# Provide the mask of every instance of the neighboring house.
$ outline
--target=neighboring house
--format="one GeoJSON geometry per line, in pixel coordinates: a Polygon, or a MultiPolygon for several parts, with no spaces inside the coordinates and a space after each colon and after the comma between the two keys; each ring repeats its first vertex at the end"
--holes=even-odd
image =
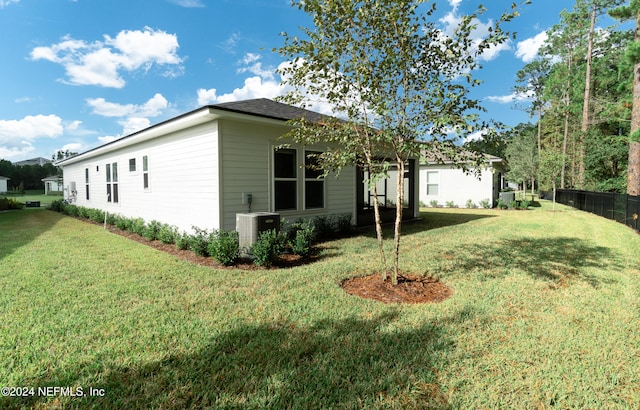
{"type": "Polygon", "coordinates": [[[480,206],[481,201],[487,201],[494,207],[499,197],[499,193],[504,183],[504,163],[502,159],[491,155],[485,155],[486,161],[481,168],[478,177],[472,173],[468,174],[458,167],[451,161],[443,161],[439,162],[424,160],[420,167],[420,202],[427,206],[431,206],[432,201],[437,201],[438,205],[444,206],[451,202],[458,207],[466,207],[470,199],[475,205],[480,206]]]}
{"type": "MultiPolygon", "coordinates": [[[[372,223],[372,212],[365,195],[364,174],[352,167],[343,170],[338,178],[332,175],[320,180],[318,171],[304,168],[315,160],[311,154],[324,150],[321,145],[304,147],[295,144],[278,149],[281,145],[291,142],[279,138],[290,129],[287,120],[304,117],[312,121],[321,119],[323,115],[266,99],[256,99],[205,106],[57,163],[63,170],[65,198],[74,198],[77,205],[100,209],[130,217],[138,217],[170,224],[187,231],[193,228],[234,230],[236,226],[236,214],[251,212],[276,212],[289,221],[302,217],[347,213],[352,214],[352,222],[361,225],[372,223]]],[[[407,218],[415,218],[419,212],[415,195],[408,202],[407,218]]],[[[413,166],[407,177],[417,193],[418,173],[413,166]]]]}
{"type": "Polygon", "coordinates": [[[10,178],[2,176],[0,176],[0,193],[4,193],[8,192],[8,182],[7,182],[10,178]]]}
{"type": "Polygon", "coordinates": [[[53,162],[50,160],[42,157],[38,157],[36,158],[29,159],[21,161],[19,161],[12,164],[18,166],[33,165],[40,165],[40,166],[53,162]]]}
{"type": "Polygon", "coordinates": [[[45,195],[49,194],[51,192],[62,192],[63,190],[63,184],[62,180],[63,179],[58,176],[50,176],[42,179],[40,180],[44,183],[45,189],[45,195]]]}

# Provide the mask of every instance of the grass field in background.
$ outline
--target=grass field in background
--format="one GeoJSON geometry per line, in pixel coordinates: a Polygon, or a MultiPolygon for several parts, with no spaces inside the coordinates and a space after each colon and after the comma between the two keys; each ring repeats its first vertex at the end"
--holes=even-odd
{"type": "Polygon", "coordinates": [[[0,198],[5,197],[14,199],[20,202],[25,203],[28,201],[40,201],[41,207],[45,207],[55,200],[64,198],[61,194],[59,195],[44,195],[44,190],[29,190],[22,194],[18,194],[11,192],[3,194],[0,194],[0,198]]]}
{"type": "Polygon", "coordinates": [[[559,205],[554,213],[544,200],[541,207],[526,211],[426,209],[422,221],[404,226],[401,266],[408,272],[436,277],[454,290],[453,296],[440,304],[388,305],[347,295],[338,285],[344,278],[375,272],[378,258],[374,233],[322,244],[322,258],[309,265],[283,270],[219,270],[194,265],[92,225],[46,210],[0,212],[0,386],[36,388],[34,398],[0,397],[0,408],[221,408],[638,408],[640,404],[640,236],[622,225],[559,205]],[[37,397],[38,386],[81,388],[85,397],[37,397]],[[89,397],[90,389],[103,389],[104,395],[89,397]]]}

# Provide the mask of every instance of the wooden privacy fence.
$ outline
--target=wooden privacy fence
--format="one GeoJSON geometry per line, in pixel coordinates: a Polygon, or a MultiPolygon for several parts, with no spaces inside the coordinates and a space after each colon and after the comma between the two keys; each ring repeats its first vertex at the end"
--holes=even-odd
{"type": "Polygon", "coordinates": [[[556,202],[563,204],[613,220],[626,225],[639,232],[640,200],[640,196],[632,196],[625,194],[602,192],[595,192],[576,190],[557,190],[556,195],[556,202]]]}

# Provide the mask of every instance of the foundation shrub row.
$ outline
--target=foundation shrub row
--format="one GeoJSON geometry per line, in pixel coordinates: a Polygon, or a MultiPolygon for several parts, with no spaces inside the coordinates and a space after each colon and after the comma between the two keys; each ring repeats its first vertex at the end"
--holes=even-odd
{"type": "MultiPolygon", "coordinates": [[[[61,200],[51,202],[49,209],[64,214],[114,226],[118,229],[139,235],[149,241],[158,240],[166,244],[174,244],[178,249],[191,251],[201,256],[210,257],[227,266],[233,265],[241,258],[237,231],[209,230],[193,226],[192,233],[181,232],[177,227],[154,220],[147,222],[141,218],[131,218],[116,214],[110,214],[98,209],[84,207],[65,203],[61,200]]],[[[250,251],[254,263],[261,266],[270,267],[283,252],[306,257],[313,253],[314,245],[320,241],[346,236],[352,233],[351,213],[315,217],[308,219],[296,219],[292,224],[282,219],[280,231],[270,230],[261,233],[250,251]]]]}

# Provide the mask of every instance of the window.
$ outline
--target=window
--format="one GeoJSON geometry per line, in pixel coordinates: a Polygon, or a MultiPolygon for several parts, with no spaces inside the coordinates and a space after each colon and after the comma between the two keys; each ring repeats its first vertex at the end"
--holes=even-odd
{"type": "Polygon", "coordinates": [[[89,180],[89,168],[85,168],[85,182],[86,196],[86,200],[88,200],[90,199],[89,180]]]}
{"type": "Polygon", "coordinates": [[[305,154],[305,183],[304,187],[305,191],[305,209],[311,209],[324,208],[324,185],[323,170],[320,168],[318,156],[322,153],[318,152],[308,151],[305,154]]]}
{"type": "Polygon", "coordinates": [[[111,164],[106,164],[106,171],[107,193],[107,202],[117,203],[119,202],[118,187],[118,170],[117,163],[115,162],[111,164]]]}
{"type": "Polygon", "coordinates": [[[274,152],[274,199],[276,211],[291,210],[297,209],[297,154],[295,149],[281,149],[274,152]]]}
{"type": "Polygon", "coordinates": [[[148,163],[148,158],[147,156],[143,156],[143,188],[146,190],[150,189],[149,188],[149,182],[148,163]]]}
{"type": "Polygon", "coordinates": [[[130,160],[129,158],[129,171],[131,172],[135,172],[136,170],[136,160],[135,158],[131,158],[130,160]]]}
{"type": "Polygon", "coordinates": [[[435,196],[439,194],[439,175],[438,171],[428,171],[427,174],[427,195],[435,196]]]}

